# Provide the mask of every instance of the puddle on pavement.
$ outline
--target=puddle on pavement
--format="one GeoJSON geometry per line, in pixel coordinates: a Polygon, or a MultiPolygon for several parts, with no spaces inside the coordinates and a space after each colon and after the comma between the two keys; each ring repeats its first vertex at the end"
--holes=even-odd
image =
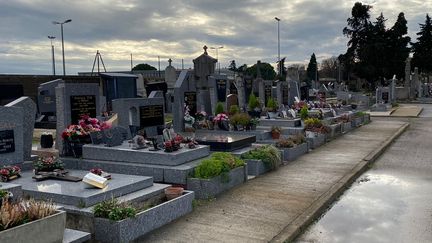
{"type": "Polygon", "coordinates": [[[386,174],[378,171],[370,171],[358,179],[323,216],[306,230],[304,234],[299,237],[295,242],[432,242],[431,218],[432,214],[432,189],[432,185],[430,175],[421,179],[399,175],[386,174]],[[419,224],[424,225],[419,228],[419,224]]]}

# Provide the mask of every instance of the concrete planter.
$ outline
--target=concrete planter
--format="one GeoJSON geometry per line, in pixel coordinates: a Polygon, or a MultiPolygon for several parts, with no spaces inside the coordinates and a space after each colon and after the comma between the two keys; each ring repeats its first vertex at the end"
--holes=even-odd
{"type": "Polygon", "coordinates": [[[341,123],[341,131],[342,133],[346,133],[352,130],[353,129],[351,123],[352,122],[348,122],[346,123],[341,123]]]}
{"type": "Polygon", "coordinates": [[[291,148],[280,148],[283,152],[283,160],[286,161],[292,161],[299,157],[300,156],[308,152],[308,145],[307,143],[303,143],[301,144],[291,148]]]}
{"type": "Polygon", "coordinates": [[[353,117],[352,121],[351,122],[351,126],[355,128],[355,127],[359,127],[362,123],[362,119],[363,121],[362,117],[353,117]]]}
{"type": "Polygon", "coordinates": [[[102,242],[129,242],[180,217],[192,211],[192,202],[194,198],[194,193],[186,190],[183,195],[174,199],[168,201],[146,210],[139,213],[133,218],[129,218],[119,221],[114,221],[104,218],[94,218],[95,236],[95,240],[102,242]]]}
{"type": "Polygon", "coordinates": [[[246,174],[253,176],[257,176],[265,173],[271,170],[268,168],[262,160],[250,159],[245,160],[245,161],[247,164],[247,169],[248,173],[246,174]]]}
{"type": "Polygon", "coordinates": [[[187,189],[195,192],[195,198],[200,199],[206,199],[214,197],[218,194],[224,191],[231,189],[231,188],[243,183],[247,180],[247,165],[239,167],[233,169],[229,172],[227,177],[220,175],[210,179],[188,178],[187,181],[187,189]]]}
{"type": "Polygon", "coordinates": [[[66,221],[66,212],[62,211],[58,211],[56,214],[34,221],[21,225],[5,230],[0,232],[0,242],[31,242],[33,243],[62,242],[63,240],[64,233],[66,221]]]}
{"type": "Polygon", "coordinates": [[[342,131],[342,127],[341,123],[336,123],[338,124],[329,125],[330,131],[329,138],[332,139],[340,135],[341,135],[342,131]]]}
{"type": "Polygon", "coordinates": [[[370,122],[370,114],[366,113],[363,118],[363,124],[366,124],[370,122]]]}
{"type": "Polygon", "coordinates": [[[327,135],[325,134],[318,133],[316,137],[309,137],[308,136],[307,141],[309,148],[313,149],[317,148],[322,145],[326,142],[326,139],[327,135]]]}

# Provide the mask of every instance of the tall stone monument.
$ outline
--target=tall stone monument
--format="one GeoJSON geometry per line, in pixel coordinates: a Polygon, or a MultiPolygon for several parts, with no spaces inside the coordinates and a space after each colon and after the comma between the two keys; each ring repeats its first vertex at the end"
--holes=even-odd
{"type": "Polygon", "coordinates": [[[207,46],[203,46],[204,52],[200,56],[193,60],[194,66],[194,77],[196,88],[196,94],[197,104],[200,104],[203,109],[209,114],[212,112],[212,106],[210,97],[209,86],[209,78],[215,71],[215,67],[218,60],[208,55],[207,50],[207,46]]]}
{"type": "Polygon", "coordinates": [[[167,83],[168,89],[173,89],[176,81],[177,80],[176,73],[176,69],[170,64],[172,64],[172,60],[170,59],[168,60],[169,64],[166,68],[165,71],[165,82],[167,83]]]}

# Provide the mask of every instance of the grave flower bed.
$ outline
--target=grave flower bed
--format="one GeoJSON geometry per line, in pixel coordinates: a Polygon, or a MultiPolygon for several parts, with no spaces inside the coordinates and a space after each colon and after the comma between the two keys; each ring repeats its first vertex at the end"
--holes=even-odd
{"type": "Polygon", "coordinates": [[[211,157],[202,161],[201,164],[196,167],[191,178],[187,178],[187,189],[195,192],[195,197],[199,199],[206,199],[211,198],[222,192],[227,190],[246,181],[247,177],[247,166],[244,161],[227,152],[216,152],[211,155],[211,157]]]}
{"type": "Polygon", "coordinates": [[[309,147],[313,149],[314,149],[324,144],[326,140],[329,129],[328,127],[323,125],[322,121],[316,118],[309,118],[305,120],[305,130],[308,143],[309,147]]]}
{"type": "Polygon", "coordinates": [[[57,210],[54,204],[46,202],[39,202],[32,200],[22,201],[14,203],[4,202],[0,209],[0,213],[1,217],[0,222],[0,242],[62,242],[66,221],[66,212],[57,210]]]}
{"type": "Polygon", "coordinates": [[[41,172],[51,172],[55,170],[64,170],[64,166],[63,162],[59,159],[53,156],[49,157],[42,157],[38,158],[38,160],[34,162],[33,166],[34,166],[35,173],[36,175],[40,173],[41,172]]]}
{"type": "Polygon", "coordinates": [[[351,120],[350,116],[346,115],[342,115],[336,119],[336,121],[341,123],[341,132],[344,133],[348,132],[352,130],[351,121],[351,120]]]}
{"type": "Polygon", "coordinates": [[[95,216],[94,220],[95,240],[102,242],[129,242],[182,216],[192,211],[192,202],[194,198],[194,193],[189,191],[184,191],[182,195],[170,200],[163,198],[157,198],[149,202],[139,205],[129,205],[118,202],[115,198],[95,205],[93,211],[95,216]]]}
{"type": "Polygon", "coordinates": [[[16,166],[4,166],[2,167],[4,168],[0,169],[0,177],[1,181],[6,182],[16,179],[20,177],[20,173],[21,171],[20,167],[16,166]]]}
{"type": "Polygon", "coordinates": [[[281,139],[276,143],[276,147],[282,150],[283,152],[283,160],[286,161],[292,161],[299,157],[300,156],[308,152],[308,146],[306,140],[306,139],[303,134],[298,134],[296,135],[290,136],[289,138],[285,139],[281,139]]]}
{"type": "Polygon", "coordinates": [[[272,145],[265,145],[260,147],[253,149],[241,155],[241,158],[244,159],[247,164],[248,171],[248,175],[258,176],[272,170],[276,169],[281,163],[281,153],[277,148],[272,145]]]}
{"type": "Polygon", "coordinates": [[[364,116],[365,113],[363,112],[358,112],[354,114],[352,118],[351,125],[351,126],[355,128],[356,127],[358,127],[362,125],[363,124],[364,116]]]}

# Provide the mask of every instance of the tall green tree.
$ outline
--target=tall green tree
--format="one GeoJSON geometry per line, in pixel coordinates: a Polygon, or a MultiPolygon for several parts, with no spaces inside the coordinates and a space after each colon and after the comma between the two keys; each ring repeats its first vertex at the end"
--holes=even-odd
{"type": "Polygon", "coordinates": [[[306,72],[307,74],[307,82],[310,86],[312,80],[318,81],[319,80],[318,73],[318,66],[315,54],[313,53],[311,56],[306,72]]]}
{"type": "MultiPolygon", "coordinates": [[[[275,80],[276,76],[276,73],[273,66],[272,65],[268,63],[263,62],[261,63],[260,64],[260,69],[261,75],[264,80],[275,80]]],[[[254,77],[255,79],[257,76],[257,64],[255,64],[249,67],[246,66],[247,68],[245,72],[246,75],[249,75],[254,77]]]]}
{"type": "Polygon", "coordinates": [[[157,70],[156,68],[150,65],[145,63],[140,63],[142,64],[138,64],[132,68],[132,71],[145,70],[157,70]]]}
{"type": "Polygon", "coordinates": [[[430,17],[427,13],[426,19],[424,24],[420,24],[420,30],[417,34],[417,43],[412,43],[413,49],[413,57],[412,62],[414,67],[418,67],[420,72],[427,73],[432,73],[432,22],[430,17]]]}
{"type": "Polygon", "coordinates": [[[407,21],[404,16],[404,12],[401,12],[392,28],[388,30],[389,42],[389,49],[388,51],[389,57],[387,61],[389,73],[392,77],[395,73],[398,78],[404,77],[404,72],[405,62],[409,55],[410,49],[408,45],[410,41],[410,37],[406,35],[408,32],[407,21]]]}
{"type": "Polygon", "coordinates": [[[343,34],[349,38],[347,51],[341,59],[344,63],[343,63],[347,70],[353,70],[355,65],[360,59],[360,54],[362,49],[365,45],[367,40],[367,36],[371,28],[370,15],[369,11],[372,7],[368,5],[364,5],[360,2],[356,2],[353,7],[351,13],[351,17],[347,19],[347,24],[348,26],[343,29],[343,34]]]}

